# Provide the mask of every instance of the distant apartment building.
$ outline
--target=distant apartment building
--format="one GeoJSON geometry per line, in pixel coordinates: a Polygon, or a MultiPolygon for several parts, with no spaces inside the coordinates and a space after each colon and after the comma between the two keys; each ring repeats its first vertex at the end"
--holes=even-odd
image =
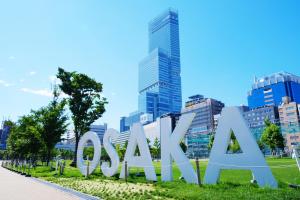
{"type": "Polygon", "coordinates": [[[280,72],[258,79],[255,78],[254,84],[252,85],[252,89],[248,93],[248,105],[250,109],[253,109],[266,106],[280,106],[282,103],[282,97],[288,96],[292,102],[300,103],[300,77],[286,72],[280,72]]]}
{"type": "Polygon", "coordinates": [[[265,120],[268,119],[273,123],[279,125],[279,119],[278,108],[274,106],[267,106],[263,107],[254,109],[244,112],[244,117],[247,122],[250,129],[256,140],[260,140],[262,134],[265,128],[265,120]]]}
{"type": "Polygon", "coordinates": [[[279,114],[281,127],[282,133],[286,140],[286,145],[289,151],[293,150],[292,149],[292,145],[296,145],[300,144],[300,126],[299,121],[300,123],[299,110],[299,103],[298,106],[296,102],[291,102],[291,99],[288,97],[283,97],[282,103],[283,104],[279,106],[279,114]]]}
{"type": "Polygon", "coordinates": [[[55,148],[58,149],[73,151],[74,153],[75,149],[75,137],[69,139],[65,139],[59,142],[55,145],[55,148]]]}
{"type": "Polygon", "coordinates": [[[105,123],[102,125],[91,125],[90,127],[90,131],[96,132],[101,141],[102,144],[103,142],[104,133],[105,133],[107,129],[107,124],[105,123]]]}
{"type": "Polygon", "coordinates": [[[1,132],[0,143],[0,150],[6,150],[7,148],[7,140],[9,136],[11,128],[11,126],[7,124],[7,121],[3,121],[1,126],[2,126],[1,132]]]}
{"type": "Polygon", "coordinates": [[[130,128],[130,126],[126,125],[126,117],[124,116],[120,118],[120,131],[121,133],[129,130],[130,128]]]}
{"type": "Polygon", "coordinates": [[[186,137],[187,147],[187,154],[190,158],[201,157],[209,157],[209,152],[208,148],[209,138],[210,134],[214,131],[215,125],[217,119],[213,117],[221,113],[224,106],[223,102],[210,98],[206,98],[202,95],[196,95],[189,97],[189,100],[185,104],[185,108],[183,108],[181,114],[183,115],[189,113],[195,113],[196,115],[192,122],[192,123],[188,131],[186,137]]]}
{"type": "Polygon", "coordinates": [[[139,122],[143,125],[145,125],[154,122],[153,115],[149,113],[142,113],[137,111],[137,112],[132,113],[127,117],[121,117],[120,122],[120,131],[121,133],[129,130],[131,125],[132,126],[135,123],[139,122]]]}
{"type": "Polygon", "coordinates": [[[216,130],[218,126],[219,120],[219,119],[221,116],[221,114],[217,114],[215,115],[214,116],[214,130],[216,130]]]}

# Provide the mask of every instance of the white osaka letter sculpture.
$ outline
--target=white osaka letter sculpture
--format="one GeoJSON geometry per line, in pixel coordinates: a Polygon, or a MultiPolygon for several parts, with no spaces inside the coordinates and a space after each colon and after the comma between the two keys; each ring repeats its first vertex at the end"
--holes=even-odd
{"type": "Polygon", "coordinates": [[[172,134],[171,117],[161,118],[161,154],[162,170],[161,168],[162,181],[173,181],[172,168],[172,157],[177,164],[185,180],[189,183],[197,183],[197,176],[189,160],[185,155],[180,146],[180,142],[183,138],[191,124],[195,116],[195,113],[189,113],[181,116],[172,134]]]}
{"type": "Polygon", "coordinates": [[[86,133],[81,137],[81,138],[78,145],[77,156],[77,166],[80,170],[80,171],[83,175],[87,175],[91,174],[97,167],[100,160],[101,152],[101,143],[97,133],[90,131],[86,133]],[[93,143],[94,149],[94,154],[93,159],[90,165],[89,166],[89,170],[87,170],[87,165],[84,163],[83,154],[84,149],[85,145],[88,141],[91,141],[93,143]]]}
{"type": "Polygon", "coordinates": [[[130,136],[124,159],[120,176],[120,178],[125,178],[125,161],[127,161],[128,170],[131,167],[139,167],[144,168],[145,176],[146,174],[146,179],[149,180],[156,181],[157,179],[152,161],[151,155],[149,149],[143,127],[140,123],[134,123],[130,130],[130,136]],[[135,156],[135,152],[137,146],[139,148],[140,156],[135,156]]]}
{"type": "Polygon", "coordinates": [[[107,153],[111,160],[111,164],[110,168],[109,165],[107,162],[103,162],[101,166],[101,169],[104,175],[108,177],[110,177],[116,174],[117,173],[120,161],[118,154],[113,146],[111,142],[111,138],[112,139],[116,140],[119,136],[120,135],[119,132],[114,129],[108,129],[105,133],[104,135],[103,142],[104,147],[107,153]]]}
{"type": "Polygon", "coordinates": [[[225,169],[240,169],[251,170],[259,186],[268,186],[273,188],[277,188],[277,183],[273,176],[271,171],[265,160],[263,155],[260,150],[254,137],[251,133],[247,125],[239,108],[237,107],[225,107],[222,111],[211,152],[209,162],[206,170],[204,183],[209,184],[216,184],[219,178],[220,170],[225,169]],[[241,148],[242,153],[232,154],[227,154],[227,149],[230,142],[230,130],[232,129],[241,148]]]}

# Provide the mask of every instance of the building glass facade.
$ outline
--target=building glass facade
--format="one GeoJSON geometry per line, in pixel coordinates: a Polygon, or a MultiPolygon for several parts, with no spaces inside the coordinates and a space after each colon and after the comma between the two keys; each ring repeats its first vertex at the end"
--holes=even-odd
{"type": "Polygon", "coordinates": [[[273,123],[279,125],[279,119],[278,108],[274,106],[267,106],[263,107],[247,111],[246,110],[243,114],[246,121],[247,122],[250,129],[256,140],[260,140],[262,134],[265,128],[265,124],[264,122],[267,118],[273,123]]]}
{"type": "Polygon", "coordinates": [[[260,79],[256,79],[252,86],[252,90],[248,94],[248,104],[250,109],[253,109],[261,107],[268,106],[272,105],[277,106],[281,105],[282,101],[282,97],[287,96],[294,102],[300,103],[300,77],[289,73],[283,72],[279,72],[281,73],[276,73],[269,76],[264,77],[260,79]]]}
{"type": "Polygon", "coordinates": [[[11,127],[4,124],[6,123],[4,122],[3,121],[2,126],[0,141],[0,150],[3,150],[7,149],[7,140],[9,136],[11,127]]]}
{"type": "Polygon", "coordinates": [[[139,63],[139,84],[138,88],[139,92],[139,112],[152,114],[154,120],[162,115],[166,113],[180,113],[182,104],[181,83],[181,79],[180,72],[181,74],[180,58],[179,35],[178,15],[176,11],[170,9],[153,19],[149,24],[149,55],[139,63]]]}
{"type": "Polygon", "coordinates": [[[285,138],[286,142],[287,151],[292,152],[292,145],[299,145],[300,143],[300,122],[299,103],[298,106],[295,102],[291,102],[289,97],[284,97],[283,100],[283,104],[278,108],[279,112],[280,121],[281,129],[282,133],[285,138]]]}
{"type": "Polygon", "coordinates": [[[187,150],[187,155],[191,158],[200,157],[198,158],[204,157],[208,157],[209,153],[208,146],[210,134],[214,132],[215,125],[215,121],[214,116],[220,114],[224,106],[223,102],[213,99],[209,98],[205,98],[201,95],[195,95],[189,98],[190,100],[185,103],[185,107],[182,111],[182,115],[192,112],[196,114],[188,131],[186,136],[187,150]]]}
{"type": "Polygon", "coordinates": [[[107,125],[105,122],[104,125],[91,125],[90,127],[90,131],[96,132],[102,143],[103,143],[103,138],[105,133],[107,129],[107,125]]]}
{"type": "Polygon", "coordinates": [[[137,111],[136,111],[131,113],[130,113],[128,117],[121,117],[120,122],[120,131],[121,133],[124,132],[128,131],[130,129],[130,125],[131,126],[135,123],[140,122],[141,116],[145,113],[137,111]]]}
{"type": "Polygon", "coordinates": [[[120,122],[120,131],[121,133],[129,130],[130,127],[128,126],[126,126],[125,120],[126,122],[126,117],[121,117],[120,122]]]}

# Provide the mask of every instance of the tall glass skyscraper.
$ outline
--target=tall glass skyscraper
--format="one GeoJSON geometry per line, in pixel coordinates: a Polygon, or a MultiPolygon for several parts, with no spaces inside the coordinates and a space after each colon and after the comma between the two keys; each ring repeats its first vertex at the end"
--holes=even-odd
{"type": "Polygon", "coordinates": [[[154,120],[162,115],[166,113],[180,113],[182,104],[181,81],[180,51],[179,40],[179,32],[178,15],[177,11],[170,9],[153,19],[149,24],[149,55],[139,63],[139,112],[152,114],[154,120]]]}

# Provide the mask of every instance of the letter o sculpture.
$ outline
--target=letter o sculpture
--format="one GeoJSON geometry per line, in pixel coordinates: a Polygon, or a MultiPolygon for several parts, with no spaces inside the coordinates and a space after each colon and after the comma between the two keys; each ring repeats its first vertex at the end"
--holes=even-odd
{"type": "Polygon", "coordinates": [[[97,133],[90,131],[86,133],[81,137],[81,138],[78,145],[77,156],[77,166],[82,174],[85,175],[87,175],[87,166],[88,165],[84,164],[83,153],[85,145],[88,141],[91,141],[93,143],[94,149],[94,154],[93,159],[90,164],[89,167],[89,171],[88,169],[89,174],[88,175],[92,173],[97,167],[100,161],[101,151],[101,143],[97,133]]]}

